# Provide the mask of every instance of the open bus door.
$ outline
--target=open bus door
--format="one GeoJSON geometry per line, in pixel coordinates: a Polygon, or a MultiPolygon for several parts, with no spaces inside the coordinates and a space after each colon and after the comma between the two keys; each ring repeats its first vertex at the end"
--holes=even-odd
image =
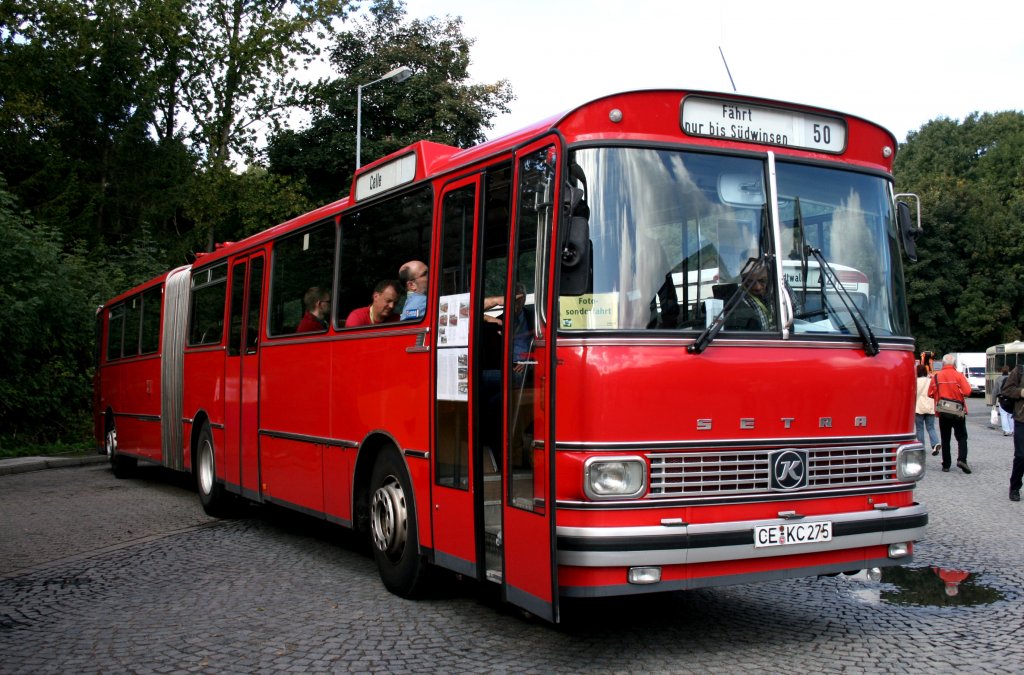
{"type": "Polygon", "coordinates": [[[557,583],[554,548],[554,450],[551,443],[553,324],[547,320],[548,289],[551,231],[555,204],[557,140],[547,139],[527,146],[516,155],[514,217],[503,320],[503,338],[505,411],[503,447],[503,493],[501,547],[503,558],[502,588],[505,600],[549,621],[558,621],[557,583]]]}
{"type": "MultiPolygon", "coordinates": [[[[479,440],[470,440],[470,421],[484,397],[478,395],[479,384],[471,376],[470,345],[475,343],[480,322],[479,303],[474,303],[473,243],[478,211],[478,177],[473,177],[447,186],[441,198],[441,238],[440,255],[431,292],[438,294],[438,324],[436,330],[436,382],[432,498],[434,563],[465,575],[479,579],[478,518],[475,496],[481,492],[478,470],[480,455],[469,448],[478,446],[479,440]]],[[[471,433],[479,435],[478,429],[474,426],[471,433]]]]}

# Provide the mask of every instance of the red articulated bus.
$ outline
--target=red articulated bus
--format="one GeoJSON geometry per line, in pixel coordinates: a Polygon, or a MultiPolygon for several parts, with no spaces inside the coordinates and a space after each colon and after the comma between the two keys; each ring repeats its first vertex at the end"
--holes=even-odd
{"type": "Polygon", "coordinates": [[[924,450],[914,435],[915,356],[906,307],[901,255],[915,256],[910,207],[894,198],[891,169],[897,141],[885,130],[860,118],[807,106],[708,92],[653,90],[610,95],[506,137],[465,150],[422,141],[358,169],[348,197],[197,259],[110,300],[100,309],[96,433],[118,476],[143,460],[194,473],[203,507],[215,515],[236,497],[280,505],[368,533],[385,587],[406,597],[422,589],[428,564],[500,586],[506,601],[558,622],[560,598],[646,593],[855,571],[909,562],[928,519],[913,490],[924,473],[924,450]],[[399,269],[410,260],[424,273],[399,285],[399,269]]]}

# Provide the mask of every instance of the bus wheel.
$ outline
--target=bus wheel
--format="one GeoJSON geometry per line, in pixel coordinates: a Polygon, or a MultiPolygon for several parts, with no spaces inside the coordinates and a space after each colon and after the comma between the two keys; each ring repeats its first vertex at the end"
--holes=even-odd
{"type": "Polygon", "coordinates": [[[210,516],[219,517],[226,514],[228,496],[224,490],[223,485],[217,482],[213,440],[209,425],[204,425],[199,436],[195,470],[197,488],[204,511],[210,516]]]}
{"type": "Polygon", "coordinates": [[[133,457],[126,457],[117,453],[117,436],[116,427],[111,424],[107,429],[104,440],[104,447],[113,473],[116,478],[121,479],[130,477],[137,465],[137,460],[133,457]]]}
{"type": "Polygon", "coordinates": [[[412,504],[408,497],[412,495],[411,486],[404,464],[394,448],[387,448],[377,458],[373,471],[371,485],[370,525],[374,557],[382,580],[386,588],[393,593],[402,597],[414,597],[420,589],[424,576],[426,562],[419,553],[416,517],[412,504]]]}

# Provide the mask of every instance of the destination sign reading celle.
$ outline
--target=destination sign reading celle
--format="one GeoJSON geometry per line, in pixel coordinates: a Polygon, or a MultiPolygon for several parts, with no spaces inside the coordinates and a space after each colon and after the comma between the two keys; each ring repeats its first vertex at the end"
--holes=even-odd
{"type": "Polygon", "coordinates": [[[374,168],[357,178],[355,194],[356,202],[388,191],[411,182],[415,179],[416,167],[416,153],[410,153],[374,168]]]}
{"type": "Polygon", "coordinates": [[[784,146],[834,153],[840,153],[845,150],[847,133],[845,122],[838,118],[814,115],[798,111],[760,106],[740,101],[689,96],[683,100],[681,119],[682,130],[688,135],[784,146]]]}

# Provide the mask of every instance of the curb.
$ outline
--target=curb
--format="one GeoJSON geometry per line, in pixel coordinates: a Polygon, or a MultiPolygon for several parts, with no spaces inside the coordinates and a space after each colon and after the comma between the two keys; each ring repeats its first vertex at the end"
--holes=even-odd
{"type": "Polygon", "coordinates": [[[106,455],[94,455],[66,456],[37,456],[13,458],[0,460],[0,476],[47,469],[71,467],[101,463],[109,461],[106,455]]]}

